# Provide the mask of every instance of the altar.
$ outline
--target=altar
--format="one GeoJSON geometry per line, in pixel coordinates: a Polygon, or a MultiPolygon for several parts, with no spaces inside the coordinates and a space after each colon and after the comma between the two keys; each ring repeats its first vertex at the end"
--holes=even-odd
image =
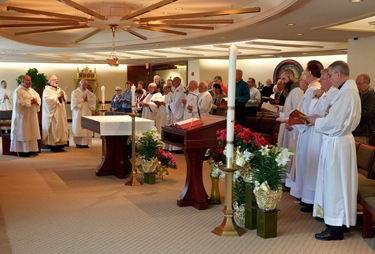
{"type": "MultiPolygon", "coordinates": [[[[129,136],[131,136],[132,130],[132,118],[127,115],[111,115],[107,116],[83,116],[81,120],[81,127],[90,130],[101,135],[104,143],[104,157],[96,173],[97,176],[103,176],[114,175],[121,179],[125,178],[131,173],[132,167],[128,154],[129,154],[127,142],[129,136]]],[[[145,132],[154,128],[154,121],[152,120],[136,117],[135,120],[135,132],[145,132]]]]}

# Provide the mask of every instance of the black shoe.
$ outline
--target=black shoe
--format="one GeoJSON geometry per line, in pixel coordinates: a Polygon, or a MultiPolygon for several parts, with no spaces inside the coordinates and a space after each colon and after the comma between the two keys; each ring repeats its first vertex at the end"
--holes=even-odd
{"type": "Polygon", "coordinates": [[[324,222],[324,218],[319,217],[315,217],[318,222],[324,222]]]}
{"type": "Polygon", "coordinates": [[[82,148],[82,145],[76,145],[77,148],[82,148]]]}
{"type": "Polygon", "coordinates": [[[302,212],[313,212],[313,205],[311,204],[307,204],[307,206],[301,207],[300,210],[302,212]]]}
{"type": "Polygon", "coordinates": [[[300,204],[300,206],[309,206],[311,204],[306,203],[301,201],[300,204]]]}
{"type": "Polygon", "coordinates": [[[284,186],[282,190],[284,192],[290,192],[290,189],[292,188],[285,186],[284,186]]]}
{"type": "Polygon", "coordinates": [[[20,157],[30,157],[30,153],[20,152],[19,152],[16,154],[20,157]]]}
{"type": "Polygon", "coordinates": [[[343,234],[332,234],[325,231],[323,231],[320,233],[315,234],[315,238],[318,240],[326,241],[337,240],[343,240],[343,234]]]}
{"type": "Polygon", "coordinates": [[[37,152],[29,152],[29,155],[32,156],[37,156],[40,154],[37,152]]]}
{"type": "Polygon", "coordinates": [[[346,227],[348,226],[343,225],[342,227],[343,229],[343,233],[350,233],[350,228],[346,227]]]}
{"type": "Polygon", "coordinates": [[[87,145],[83,145],[80,147],[85,148],[89,148],[89,146],[87,145]]]}

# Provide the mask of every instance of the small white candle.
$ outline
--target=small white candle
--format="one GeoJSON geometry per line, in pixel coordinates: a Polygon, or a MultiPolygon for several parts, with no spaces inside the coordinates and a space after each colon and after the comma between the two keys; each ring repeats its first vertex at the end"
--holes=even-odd
{"type": "Polygon", "coordinates": [[[131,86],[131,103],[132,107],[135,107],[135,100],[136,102],[135,96],[135,92],[136,88],[134,84],[131,86]]]}
{"type": "Polygon", "coordinates": [[[229,55],[228,78],[228,95],[227,126],[227,141],[226,152],[227,162],[227,167],[232,167],[233,165],[228,164],[233,162],[234,146],[233,142],[234,140],[234,124],[235,112],[234,108],[235,106],[236,78],[236,68],[237,52],[237,48],[235,45],[231,45],[229,49],[229,55]]]}
{"type": "Polygon", "coordinates": [[[105,86],[101,86],[102,98],[102,104],[105,104],[105,86]]]}

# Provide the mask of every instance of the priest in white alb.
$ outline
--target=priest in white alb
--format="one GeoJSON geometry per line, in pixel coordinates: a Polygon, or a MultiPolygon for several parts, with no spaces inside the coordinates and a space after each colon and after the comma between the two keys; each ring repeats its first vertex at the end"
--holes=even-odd
{"type": "Polygon", "coordinates": [[[71,98],[72,122],[72,131],[74,144],[76,144],[77,148],[87,148],[91,145],[92,141],[92,131],[85,129],[81,127],[81,116],[92,116],[92,111],[96,109],[96,98],[95,94],[90,91],[87,87],[88,85],[86,80],[81,80],[78,88],[72,91],[71,98]]]}
{"type": "Polygon", "coordinates": [[[355,226],[357,217],[357,202],[358,178],[355,141],[352,133],[359,123],[361,116],[361,103],[357,86],[354,80],[349,80],[349,67],[344,61],[337,61],[328,66],[328,75],[333,86],[339,89],[339,91],[331,102],[327,111],[327,115],[323,118],[319,118],[315,116],[311,116],[307,118],[309,125],[315,125],[315,132],[322,133],[323,137],[319,161],[318,174],[321,178],[317,181],[313,212],[313,216],[323,218],[327,229],[314,235],[317,240],[343,240],[344,227],[355,226]]]}
{"type": "Polygon", "coordinates": [[[155,101],[161,101],[162,97],[161,93],[156,91],[157,87],[158,86],[154,83],[150,83],[148,86],[148,90],[149,94],[146,97],[141,103],[142,107],[143,107],[142,114],[142,118],[150,119],[151,120],[155,121],[156,119],[158,107],[155,101]]]}
{"type": "Polygon", "coordinates": [[[206,82],[200,82],[198,86],[199,95],[198,96],[198,103],[199,111],[200,115],[207,115],[209,114],[211,110],[212,100],[212,96],[208,90],[208,86],[206,82]]]}
{"type": "Polygon", "coordinates": [[[37,112],[40,112],[41,99],[39,95],[31,86],[31,80],[30,76],[26,75],[22,78],[22,83],[15,90],[13,94],[13,102],[14,108],[12,114],[11,135],[10,152],[16,152],[21,157],[29,157],[32,155],[36,155],[39,150],[37,140],[40,139],[40,133],[37,112]]]}
{"type": "Polygon", "coordinates": [[[58,85],[58,79],[56,75],[51,75],[45,88],[42,95],[43,99],[42,112],[42,138],[43,144],[48,145],[52,152],[57,152],[64,151],[63,147],[67,144],[68,140],[68,126],[66,112],[66,104],[67,98],[65,93],[58,85]]]}
{"type": "Polygon", "coordinates": [[[3,80],[1,81],[0,92],[0,110],[12,110],[13,107],[12,106],[13,103],[12,98],[12,91],[7,86],[7,81],[3,80]]]}
{"type": "Polygon", "coordinates": [[[199,92],[198,87],[198,83],[196,80],[192,80],[189,82],[188,89],[188,94],[186,95],[186,99],[185,99],[182,101],[184,105],[184,119],[189,119],[193,117],[198,116],[198,98],[199,92]]]}

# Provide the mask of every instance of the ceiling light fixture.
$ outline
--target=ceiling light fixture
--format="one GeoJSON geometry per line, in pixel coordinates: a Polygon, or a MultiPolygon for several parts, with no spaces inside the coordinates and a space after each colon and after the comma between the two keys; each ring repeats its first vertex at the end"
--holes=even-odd
{"type": "Polygon", "coordinates": [[[109,64],[110,66],[117,67],[119,64],[119,60],[117,56],[117,54],[115,48],[115,33],[118,26],[119,25],[111,24],[110,27],[112,31],[112,37],[113,35],[112,42],[112,50],[110,55],[109,58],[106,59],[108,65],[109,64]]]}
{"type": "Polygon", "coordinates": [[[286,24],[286,26],[293,26],[297,25],[293,23],[290,23],[286,24]]]}
{"type": "Polygon", "coordinates": [[[350,0],[350,2],[354,3],[358,3],[364,1],[362,0],[350,0]]]}

